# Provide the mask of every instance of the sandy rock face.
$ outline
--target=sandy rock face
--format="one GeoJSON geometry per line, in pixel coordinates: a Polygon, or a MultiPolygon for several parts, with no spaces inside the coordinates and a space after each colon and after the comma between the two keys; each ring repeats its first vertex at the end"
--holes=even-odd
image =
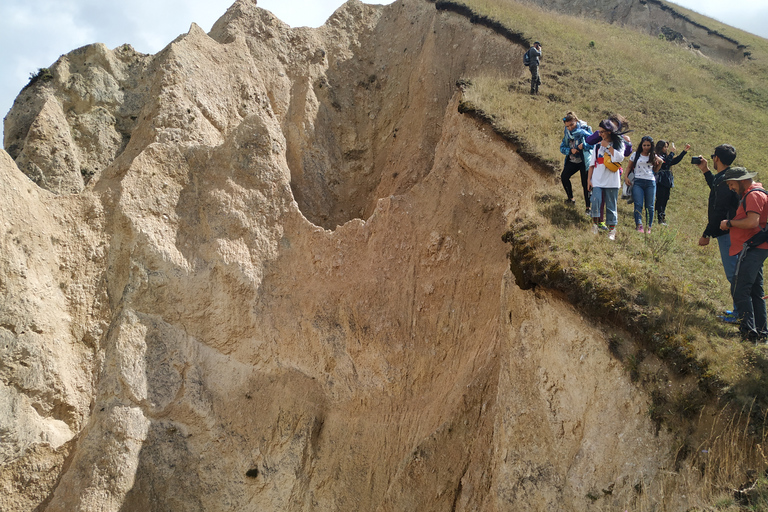
{"type": "Polygon", "coordinates": [[[588,493],[610,487],[606,510],[632,502],[638,481],[654,476],[668,459],[669,441],[649,424],[646,400],[606,350],[603,335],[555,298],[515,286],[501,239],[509,218],[526,209],[542,177],[490,130],[459,114],[456,79],[471,73],[520,73],[521,48],[455,14],[439,12],[423,0],[401,0],[383,8],[350,1],[319,29],[291,29],[250,1],[239,0],[206,35],[196,26],[153,57],[93,44],[63,57],[51,68],[53,79],[26,88],[6,120],[6,152],[0,152],[2,250],[0,254],[0,507],[4,510],[496,510],[589,509],[588,493]]]}

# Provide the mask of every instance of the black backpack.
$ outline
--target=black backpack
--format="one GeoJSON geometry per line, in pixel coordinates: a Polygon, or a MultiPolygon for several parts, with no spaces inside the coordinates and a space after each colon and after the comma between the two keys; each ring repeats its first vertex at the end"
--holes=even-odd
{"type": "Polygon", "coordinates": [[[523,59],[524,66],[529,67],[531,62],[530,57],[530,48],[529,50],[525,52],[523,59]]]}

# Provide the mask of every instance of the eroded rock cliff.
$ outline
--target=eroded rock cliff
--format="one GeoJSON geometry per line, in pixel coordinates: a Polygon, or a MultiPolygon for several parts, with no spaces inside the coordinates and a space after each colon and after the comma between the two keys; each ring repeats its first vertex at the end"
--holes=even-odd
{"type": "Polygon", "coordinates": [[[423,0],[400,0],[384,8],[350,0],[320,29],[291,29],[249,0],[238,0],[207,34],[195,26],[154,57],[93,44],[64,56],[51,67],[53,78],[24,89],[6,120],[6,152],[0,152],[2,250],[0,254],[0,509],[17,511],[132,510],[587,510],[597,495],[606,510],[634,502],[639,488],[652,495],[655,478],[670,459],[670,439],[649,421],[647,399],[608,351],[603,332],[553,295],[516,287],[501,239],[509,218],[530,207],[532,192],[544,179],[511,146],[477,122],[458,113],[457,78],[476,73],[520,74],[523,48],[423,0]]]}

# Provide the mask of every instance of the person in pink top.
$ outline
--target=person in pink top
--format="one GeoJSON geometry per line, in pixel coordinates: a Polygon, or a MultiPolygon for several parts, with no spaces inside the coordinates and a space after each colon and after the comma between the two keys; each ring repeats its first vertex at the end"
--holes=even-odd
{"type": "Polygon", "coordinates": [[[759,234],[768,221],[768,193],[763,189],[761,184],[753,181],[755,174],[742,167],[732,167],[725,172],[723,179],[731,190],[737,193],[740,198],[739,205],[733,218],[721,221],[720,229],[729,231],[730,239],[730,256],[740,256],[731,289],[735,306],[740,318],[740,332],[742,339],[756,343],[768,340],[768,319],[764,297],[763,284],[763,265],[768,255],[768,242],[762,242],[751,248],[748,242],[752,237],[759,234]]]}

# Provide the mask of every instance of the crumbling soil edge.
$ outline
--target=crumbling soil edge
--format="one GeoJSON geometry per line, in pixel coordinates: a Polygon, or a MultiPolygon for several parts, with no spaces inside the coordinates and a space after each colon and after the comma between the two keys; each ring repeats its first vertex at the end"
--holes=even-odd
{"type": "Polygon", "coordinates": [[[436,9],[457,13],[469,19],[470,23],[476,24],[487,27],[507,39],[516,44],[524,45],[526,48],[531,45],[531,40],[526,37],[523,33],[513,31],[498,21],[483,15],[477,13],[465,4],[450,0],[426,0],[431,3],[435,3],[436,9]]]}
{"type": "MultiPolygon", "coordinates": [[[[512,30],[500,23],[499,21],[477,13],[468,6],[459,2],[452,0],[427,0],[428,2],[435,3],[438,10],[443,10],[457,13],[468,18],[471,23],[478,24],[489,28],[511,41],[517,44],[525,45],[527,47],[531,45],[532,41],[523,34],[512,30]]],[[[644,3],[650,3],[669,13],[673,17],[678,18],[696,27],[704,30],[711,36],[718,37],[736,46],[737,50],[745,50],[749,47],[736,40],[704,25],[679,12],[669,5],[659,0],[644,0],[644,3]]],[[[743,57],[747,58],[752,54],[746,50],[743,57]]],[[[698,44],[692,43],[693,47],[697,48],[698,44]]]]}

